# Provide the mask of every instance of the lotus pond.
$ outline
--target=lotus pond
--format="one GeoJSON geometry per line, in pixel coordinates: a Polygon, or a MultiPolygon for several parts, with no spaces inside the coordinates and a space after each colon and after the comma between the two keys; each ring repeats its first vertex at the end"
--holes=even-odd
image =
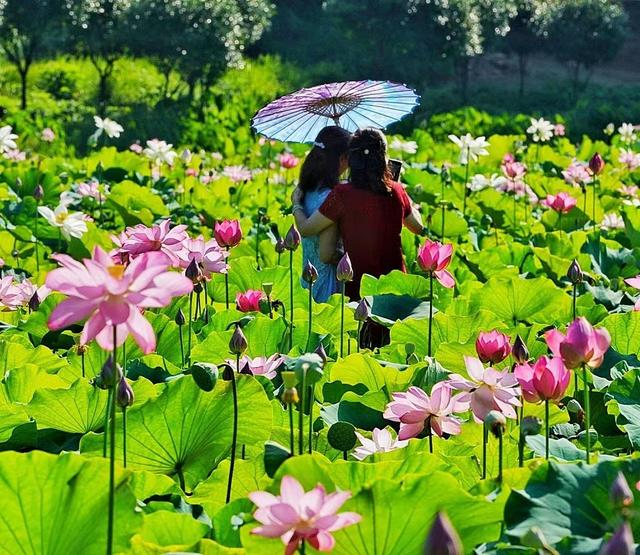
{"type": "Polygon", "coordinates": [[[302,255],[292,224],[290,194],[307,147],[247,139],[221,153],[180,151],[158,140],[120,152],[107,144],[115,122],[101,121],[93,141],[101,143],[86,158],[49,154],[52,136],[24,145],[7,128],[2,129],[0,258],[4,259],[0,284],[2,376],[0,384],[0,551],[15,554],[189,553],[250,555],[326,551],[344,555],[634,553],[640,520],[633,503],[640,474],[640,315],[639,309],[640,212],[638,139],[632,126],[623,125],[606,141],[569,142],[560,127],[535,119],[527,136],[457,137],[438,143],[424,130],[390,140],[390,155],[405,160],[402,180],[428,226],[425,238],[403,231],[403,248],[409,272],[362,278],[360,304],[334,294],[327,303],[311,303],[302,282],[302,255]],[[388,329],[389,343],[361,346],[358,332],[371,320],[388,329]]]}

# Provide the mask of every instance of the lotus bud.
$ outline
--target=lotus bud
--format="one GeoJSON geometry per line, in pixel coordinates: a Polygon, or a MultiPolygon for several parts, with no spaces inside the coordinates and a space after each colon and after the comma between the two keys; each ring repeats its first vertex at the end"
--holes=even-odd
{"type": "Polygon", "coordinates": [[[578,414],[584,411],[580,403],[575,399],[570,399],[567,403],[566,407],[569,412],[574,414],[578,414]]]}
{"type": "Polygon", "coordinates": [[[40,299],[39,299],[37,291],[36,290],[32,296],[29,301],[28,304],[29,309],[34,312],[38,310],[40,306],[40,299]]]}
{"type": "Polygon", "coordinates": [[[484,421],[487,427],[495,437],[500,437],[504,432],[506,428],[506,418],[503,413],[493,410],[487,414],[484,421]]]}
{"type": "Polygon", "coordinates": [[[622,524],[611,538],[601,549],[597,555],[633,555],[636,553],[632,531],[629,522],[625,521],[622,524]]]}
{"type": "Polygon", "coordinates": [[[439,512],[436,516],[426,541],[424,548],[423,555],[464,555],[462,543],[455,529],[444,512],[439,512]]]}
{"type": "Polygon", "coordinates": [[[194,257],[187,267],[185,271],[185,276],[193,282],[194,284],[201,280],[202,274],[201,270],[197,262],[194,257]]]}
{"type": "Polygon", "coordinates": [[[181,154],[181,158],[184,163],[187,164],[189,163],[192,157],[192,152],[188,149],[184,149],[181,154]]]}
{"type": "Polygon", "coordinates": [[[229,349],[231,353],[236,355],[240,355],[244,353],[248,347],[247,340],[240,326],[236,326],[233,334],[230,341],[229,345],[229,349]]]}
{"type": "Polygon", "coordinates": [[[296,228],[292,225],[286,235],[284,239],[284,245],[286,249],[292,251],[296,251],[300,244],[301,238],[300,234],[296,228]]]}
{"type": "Polygon", "coordinates": [[[262,314],[269,315],[271,312],[271,304],[268,299],[269,298],[263,297],[258,301],[259,311],[262,314]]]}
{"type": "Polygon", "coordinates": [[[44,190],[41,184],[38,184],[35,188],[33,193],[33,197],[38,201],[42,200],[44,196],[44,190]]]}
{"type": "Polygon", "coordinates": [[[619,471],[609,491],[609,496],[612,503],[616,508],[625,508],[631,506],[634,501],[634,496],[623,473],[619,471]]]}
{"type": "Polygon", "coordinates": [[[359,303],[355,311],[354,316],[355,320],[361,322],[366,322],[370,318],[371,314],[371,310],[367,300],[363,298],[359,303]]]}
{"type": "Polygon", "coordinates": [[[339,262],[336,269],[336,277],[338,281],[343,282],[348,282],[352,281],[354,277],[354,273],[353,269],[348,253],[345,253],[339,262]]]}
{"type": "Polygon", "coordinates": [[[319,343],[317,347],[314,352],[322,359],[323,363],[327,363],[327,354],[325,349],[322,343],[319,343]]]}
{"type": "Polygon", "coordinates": [[[264,292],[268,297],[271,296],[273,289],[273,283],[269,282],[268,283],[264,283],[262,284],[262,288],[264,292]]]}
{"type": "Polygon", "coordinates": [[[310,284],[314,283],[318,279],[318,274],[317,270],[313,264],[308,260],[307,261],[303,270],[302,276],[303,280],[310,284]]]}
{"type": "Polygon", "coordinates": [[[278,238],[275,245],[275,250],[277,254],[282,254],[286,249],[283,239],[279,238],[278,238]]]}
{"type": "Polygon", "coordinates": [[[120,381],[117,389],[116,398],[116,402],[122,409],[132,406],[135,400],[135,396],[133,391],[127,380],[123,377],[120,381]]]}
{"type": "Polygon", "coordinates": [[[525,364],[528,360],[530,355],[527,347],[525,343],[519,335],[517,335],[512,348],[512,354],[514,358],[518,364],[525,364]]]}
{"type": "Polygon", "coordinates": [[[583,279],[583,273],[579,264],[575,258],[569,267],[567,272],[567,276],[571,283],[575,285],[582,283],[583,279]]]}
{"type": "Polygon", "coordinates": [[[542,422],[538,417],[532,416],[527,416],[522,419],[520,426],[520,434],[523,436],[528,436],[537,435],[540,433],[542,426],[542,422]]]}
{"type": "Polygon", "coordinates": [[[183,311],[179,308],[177,312],[174,320],[177,325],[181,326],[185,325],[186,321],[186,319],[183,311]]]}
{"type": "Polygon", "coordinates": [[[100,378],[99,383],[106,389],[111,388],[122,379],[122,372],[119,364],[114,363],[113,355],[111,353],[102,367],[99,377],[100,378]]]}
{"type": "Polygon", "coordinates": [[[597,151],[593,156],[589,162],[589,168],[594,175],[599,175],[603,170],[605,166],[605,161],[597,151]]]}

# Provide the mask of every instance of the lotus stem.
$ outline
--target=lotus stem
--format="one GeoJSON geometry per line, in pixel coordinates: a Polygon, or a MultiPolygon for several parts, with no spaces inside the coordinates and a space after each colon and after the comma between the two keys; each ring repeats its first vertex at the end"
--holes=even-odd
{"type": "Polygon", "coordinates": [[[187,362],[191,362],[191,347],[192,341],[191,337],[192,333],[192,321],[193,299],[193,291],[189,295],[189,308],[188,331],[188,335],[187,342],[188,340],[187,357],[187,362]]]}
{"type": "MultiPolygon", "coordinates": [[[[229,309],[229,267],[227,267],[227,271],[225,273],[225,299],[226,309],[229,309]]],[[[229,248],[227,245],[226,249],[228,254],[229,248]]]]}
{"type": "Polygon", "coordinates": [[[313,282],[309,282],[308,312],[309,315],[308,320],[308,334],[307,341],[305,347],[305,352],[309,352],[309,347],[311,343],[312,330],[313,308],[313,282]]]}
{"type": "Polygon", "coordinates": [[[357,344],[357,351],[359,354],[360,350],[360,337],[362,324],[359,320],[358,322],[357,331],[357,336],[356,340],[357,344]]]}
{"type": "Polygon", "coordinates": [[[295,456],[295,449],[294,428],[293,405],[293,403],[289,403],[288,409],[289,417],[290,439],[290,450],[291,456],[295,456]]]}
{"type": "Polygon", "coordinates": [[[467,163],[465,169],[465,178],[463,196],[463,216],[466,216],[466,207],[468,192],[468,184],[469,168],[471,161],[469,156],[470,154],[470,146],[467,149],[467,163]]]}
{"type": "Polygon", "coordinates": [[[515,193],[514,192],[513,210],[513,214],[514,232],[517,228],[517,220],[516,222],[517,216],[517,197],[515,193]]]}
{"type": "Polygon", "coordinates": [[[595,233],[596,225],[596,199],[598,182],[598,178],[594,175],[593,188],[592,211],[593,229],[595,233]]]}
{"type": "Polygon", "coordinates": [[[308,389],[309,393],[309,438],[308,453],[312,455],[313,445],[313,417],[314,395],[314,386],[315,385],[311,384],[308,389]]]}
{"type": "Polygon", "coordinates": [[[36,263],[36,270],[39,275],[40,269],[39,253],[38,244],[38,218],[37,205],[36,207],[36,214],[34,220],[34,235],[35,239],[34,244],[36,263]]]}
{"type": "Polygon", "coordinates": [[[299,412],[299,447],[299,454],[302,455],[304,451],[304,404],[306,388],[306,370],[303,375],[302,385],[300,389],[299,412]]]}
{"type": "Polygon", "coordinates": [[[340,356],[342,359],[344,352],[344,315],[345,293],[345,282],[341,282],[341,316],[340,339],[340,356]]]}
{"type": "Polygon", "coordinates": [[[433,309],[433,274],[431,271],[429,274],[429,312],[428,335],[428,346],[427,353],[430,358],[432,354],[432,331],[433,309]]]}
{"type": "Polygon", "coordinates": [[[106,458],[107,454],[109,425],[110,411],[112,399],[113,392],[111,388],[108,391],[107,408],[106,408],[104,424],[103,450],[103,458],[106,458]]]}
{"type": "Polygon", "coordinates": [[[289,350],[291,350],[293,345],[293,338],[294,316],[294,309],[293,304],[294,300],[293,277],[293,250],[289,250],[289,284],[290,316],[289,318],[290,322],[289,347],[289,350]]]}
{"type": "Polygon", "coordinates": [[[445,207],[446,207],[445,198],[445,178],[441,177],[441,211],[442,215],[441,230],[441,239],[444,240],[445,226],[445,216],[446,212],[445,207]]]}
{"type": "Polygon", "coordinates": [[[183,332],[182,330],[183,326],[181,325],[177,327],[179,327],[179,339],[181,355],[181,368],[184,372],[185,364],[185,358],[184,345],[183,332]]]}
{"type": "Polygon", "coordinates": [[[82,375],[83,379],[85,376],[85,355],[84,348],[81,354],[81,359],[82,375]]]}
{"type": "Polygon", "coordinates": [[[126,439],[127,441],[127,408],[125,405],[122,409],[122,420],[123,442],[123,465],[125,469],[127,466],[127,453],[126,448],[127,444],[126,439]]]}
{"type": "MultiPolygon", "coordinates": [[[[236,447],[238,431],[238,403],[237,388],[235,376],[235,370],[230,371],[231,378],[233,405],[233,426],[232,437],[231,456],[227,488],[226,497],[226,504],[230,502],[236,454],[236,447]]],[[[236,354],[236,369],[240,369],[240,355],[236,354]]]]}
{"type": "Polygon", "coordinates": [[[261,229],[260,224],[261,216],[259,211],[258,213],[256,223],[256,237],[255,258],[256,264],[258,272],[260,269],[260,255],[259,251],[260,237],[260,233],[261,229]]]}
{"type": "Polygon", "coordinates": [[[502,483],[503,475],[503,432],[500,432],[498,435],[499,460],[498,463],[499,465],[497,481],[498,483],[502,483]]]}
{"type": "Polygon", "coordinates": [[[433,430],[431,426],[431,417],[429,417],[428,422],[428,430],[429,446],[429,450],[430,454],[433,454],[433,430]]]}
{"type": "MultiPolygon", "coordinates": [[[[115,451],[116,441],[116,403],[118,380],[115,380],[111,387],[110,405],[108,409],[111,414],[111,422],[109,430],[110,440],[109,482],[108,518],[107,529],[107,555],[112,555],[113,551],[113,539],[115,519],[115,461],[116,455],[115,451]]],[[[112,354],[115,374],[117,375],[117,326],[113,325],[113,350],[112,354]]]]}
{"type": "Polygon", "coordinates": [[[546,398],[544,402],[545,406],[545,457],[547,461],[549,458],[549,400],[546,398]]]}
{"type": "Polygon", "coordinates": [[[486,423],[483,423],[483,442],[482,465],[482,479],[486,479],[487,471],[487,449],[488,433],[488,429],[486,423]]]}
{"type": "Polygon", "coordinates": [[[525,436],[524,436],[521,431],[519,435],[518,446],[518,465],[521,469],[523,466],[524,456],[525,436]]]}
{"type": "Polygon", "coordinates": [[[587,369],[585,363],[582,366],[582,373],[584,384],[585,423],[586,437],[586,463],[589,464],[590,462],[591,438],[590,433],[590,405],[589,386],[588,382],[587,369]]]}

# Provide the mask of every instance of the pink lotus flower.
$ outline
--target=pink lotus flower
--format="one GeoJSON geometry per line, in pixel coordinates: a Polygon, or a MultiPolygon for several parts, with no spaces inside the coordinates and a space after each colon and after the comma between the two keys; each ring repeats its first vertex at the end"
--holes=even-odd
{"type": "Polygon", "coordinates": [[[43,129],[41,133],[41,139],[46,142],[53,142],[55,139],[55,134],[53,130],[51,128],[47,127],[48,128],[43,129]]]}
{"type": "Polygon", "coordinates": [[[226,221],[217,222],[214,227],[214,233],[217,243],[221,246],[227,248],[235,247],[242,240],[242,230],[238,220],[224,220],[226,221]]]}
{"type": "MultiPolygon", "coordinates": [[[[625,283],[637,289],[640,289],[640,275],[639,275],[634,278],[631,278],[625,279],[625,283]]],[[[634,306],[634,311],[640,311],[640,298],[639,298],[634,306]]]]}
{"type": "Polygon", "coordinates": [[[265,298],[263,291],[257,290],[247,290],[246,292],[236,294],[236,309],[242,312],[260,312],[260,301],[265,298]]]}
{"type": "Polygon", "coordinates": [[[54,255],[55,260],[63,267],[50,271],[46,278],[46,285],[53,291],[61,292],[69,297],[56,306],[49,319],[48,325],[51,330],[58,330],[86,319],[80,340],[83,345],[95,338],[104,350],[114,350],[113,333],[116,328],[116,346],[122,345],[130,333],[146,355],[154,350],[156,343],[154,331],[149,323],[142,315],[140,309],[164,307],[170,303],[172,298],[191,292],[193,286],[190,280],[178,273],[167,271],[170,262],[165,254],[158,252],[150,252],[137,257],[128,267],[114,263],[111,257],[97,246],[91,259],[86,259],[81,263],[66,255],[54,255]]]}
{"type": "Polygon", "coordinates": [[[591,181],[592,178],[588,168],[587,164],[580,162],[574,160],[567,169],[561,172],[566,182],[572,186],[579,187],[591,181]]]}
{"type": "Polygon", "coordinates": [[[228,266],[226,260],[228,253],[220,248],[216,241],[213,239],[206,241],[200,236],[195,239],[187,238],[184,243],[184,250],[180,252],[180,267],[186,269],[194,258],[198,264],[204,278],[210,280],[213,273],[220,273],[225,274],[228,270],[228,266]]]}
{"type": "Polygon", "coordinates": [[[526,173],[526,166],[519,162],[513,161],[509,162],[504,162],[501,167],[504,175],[509,179],[514,180],[521,179],[526,173]]]}
{"type": "Polygon", "coordinates": [[[554,356],[561,357],[566,367],[570,369],[574,369],[584,364],[592,368],[598,368],[602,363],[605,354],[611,343],[609,332],[604,328],[594,329],[590,323],[583,317],[579,317],[568,327],[566,336],[556,329],[548,331],[545,335],[545,340],[554,356]]]}
{"type": "Polygon", "coordinates": [[[451,414],[455,412],[463,412],[469,409],[469,403],[465,394],[452,395],[452,389],[444,382],[438,382],[433,388],[430,396],[418,387],[412,386],[405,392],[392,393],[393,401],[387,404],[383,415],[386,419],[400,423],[399,440],[404,440],[417,437],[427,428],[441,438],[443,434],[454,435],[459,434],[461,429],[460,421],[451,414]]]}
{"type": "Polygon", "coordinates": [[[3,155],[5,159],[18,162],[18,161],[22,161],[26,160],[26,153],[17,149],[12,149],[5,151],[3,155]]]}
{"type": "Polygon", "coordinates": [[[565,136],[566,130],[565,125],[560,123],[556,123],[554,126],[554,135],[557,136],[565,136]]]}
{"type": "Polygon", "coordinates": [[[17,310],[16,309],[25,303],[22,292],[18,286],[14,282],[14,275],[8,275],[0,279],[0,310],[4,312],[17,310]]]}
{"type": "Polygon", "coordinates": [[[516,161],[516,160],[515,156],[511,153],[506,153],[503,157],[500,165],[504,165],[508,163],[512,163],[516,161]]]}
{"type": "Polygon", "coordinates": [[[299,161],[297,157],[290,153],[284,153],[279,156],[279,161],[282,168],[287,169],[292,169],[298,165],[299,161]]]}
{"type": "Polygon", "coordinates": [[[185,171],[185,175],[189,177],[196,177],[198,174],[198,170],[195,168],[187,168],[185,171]]]}
{"type": "Polygon", "coordinates": [[[120,251],[129,255],[132,260],[141,254],[151,252],[163,252],[169,259],[172,266],[180,266],[180,259],[185,256],[185,243],[188,238],[186,231],[186,225],[178,225],[171,228],[171,220],[165,219],[159,224],[148,227],[141,224],[125,229],[125,235],[114,242],[120,242],[120,251]]]}
{"type": "Polygon", "coordinates": [[[106,184],[101,188],[100,184],[97,181],[93,180],[89,182],[82,182],[76,185],[76,193],[82,197],[87,197],[92,198],[97,201],[104,200],[109,191],[109,188],[106,184]],[[104,188],[104,192],[100,190],[104,188]]]}
{"type": "Polygon", "coordinates": [[[519,407],[521,403],[519,399],[521,392],[518,381],[514,375],[508,371],[500,372],[490,367],[485,368],[480,360],[473,357],[465,356],[464,361],[470,380],[458,374],[451,375],[448,383],[452,388],[468,392],[468,396],[460,399],[464,401],[469,400],[472,412],[477,423],[483,423],[488,413],[494,410],[499,411],[509,418],[517,418],[515,407],[519,407]]]}
{"type": "Polygon", "coordinates": [[[349,491],[337,491],[328,495],[322,485],[318,484],[315,488],[306,493],[300,483],[291,476],[284,476],[281,481],[280,496],[261,491],[250,493],[248,497],[257,507],[253,517],[263,525],[253,529],[250,533],[270,538],[280,537],[285,546],[285,555],[293,555],[303,540],[319,551],[331,551],[335,545],[335,540],[330,533],[360,522],[362,516],[353,512],[336,513],[351,496],[349,491]]]}
{"type": "Polygon", "coordinates": [[[252,178],[252,172],[244,166],[228,166],[223,169],[222,174],[229,179],[235,183],[238,182],[247,181],[252,178]]]}
{"type": "Polygon", "coordinates": [[[528,363],[515,366],[514,373],[520,384],[523,396],[526,401],[532,403],[536,403],[547,400],[552,401],[558,401],[563,397],[570,381],[570,372],[565,366],[561,358],[542,356],[532,365],[528,363]]]}
{"type": "Polygon", "coordinates": [[[226,362],[229,366],[237,372],[247,370],[253,375],[262,375],[269,379],[274,379],[277,375],[277,369],[281,366],[285,359],[284,357],[276,353],[267,358],[265,357],[256,357],[252,359],[246,355],[240,358],[240,364],[238,369],[235,360],[228,359],[226,362]]]}
{"type": "Polygon", "coordinates": [[[511,352],[510,338],[506,335],[494,329],[489,332],[481,332],[478,337],[475,344],[476,351],[480,359],[484,363],[496,364],[504,360],[511,352]]]}
{"type": "Polygon", "coordinates": [[[424,244],[419,250],[417,256],[417,262],[421,269],[426,272],[434,275],[439,282],[445,287],[449,288],[453,288],[455,284],[453,276],[446,269],[450,263],[453,250],[453,246],[449,244],[444,245],[436,241],[431,241],[427,239],[424,244]]]}
{"type": "Polygon", "coordinates": [[[377,453],[384,453],[403,448],[409,444],[408,440],[400,440],[394,437],[388,429],[384,429],[374,428],[372,435],[372,439],[367,438],[356,431],[355,434],[361,444],[354,449],[353,454],[354,458],[361,461],[368,457],[377,453]]]}
{"type": "Polygon", "coordinates": [[[622,185],[619,190],[622,195],[630,197],[636,197],[638,193],[639,189],[639,187],[635,185],[622,185]]]}
{"type": "Polygon", "coordinates": [[[561,192],[556,195],[548,195],[544,201],[543,199],[543,204],[561,214],[565,214],[571,211],[577,204],[577,200],[569,195],[569,193],[561,192]]]}
{"type": "Polygon", "coordinates": [[[620,163],[625,165],[629,171],[632,171],[639,167],[640,167],[640,154],[635,153],[629,149],[621,149],[618,160],[620,163]]]}

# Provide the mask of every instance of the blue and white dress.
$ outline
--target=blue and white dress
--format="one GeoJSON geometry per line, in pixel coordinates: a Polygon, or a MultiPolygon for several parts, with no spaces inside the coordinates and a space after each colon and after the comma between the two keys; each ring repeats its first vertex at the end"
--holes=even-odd
{"type": "MultiPolygon", "coordinates": [[[[308,260],[315,266],[318,272],[318,278],[313,287],[313,297],[316,302],[326,302],[331,295],[339,292],[336,276],[336,265],[328,264],[322,262],[319,255],[319,235],[314,236],[302,238],[303,260],[304,265],[308,260]]],[[[303,204],[306,217],[311,216],[324,202],[331,191],[328,187],[305,193],[303,204]]],[[[303,287],[307,288],[307,283],[302,280],[303,287]]]]}

